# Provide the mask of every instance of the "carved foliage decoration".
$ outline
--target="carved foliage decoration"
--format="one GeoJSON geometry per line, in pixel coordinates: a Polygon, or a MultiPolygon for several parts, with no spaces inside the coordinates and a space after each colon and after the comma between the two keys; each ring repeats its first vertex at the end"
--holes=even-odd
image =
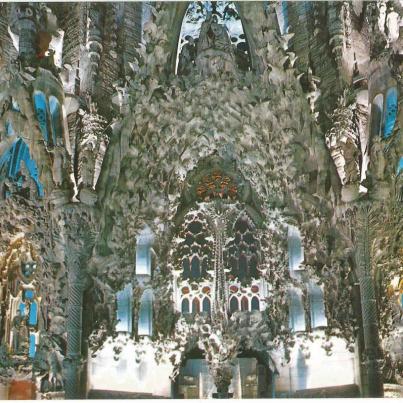
{"type": "Polygon", "coordinates": [[[223,173],[219,171],[215,171],[209,175],[204,176],[198,186],[196,191],[199,198],[204,201],[208,201],[218,197],[222,199],[230,199],[234,200],[237,196],[237,186],[233,179],[223,173]]]}

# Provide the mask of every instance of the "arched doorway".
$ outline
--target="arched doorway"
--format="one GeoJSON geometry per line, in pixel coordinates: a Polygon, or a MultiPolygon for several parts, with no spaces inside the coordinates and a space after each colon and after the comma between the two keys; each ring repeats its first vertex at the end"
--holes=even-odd
{"type": "MultiPolygon", "coordinates": [[[[229,396],[233,398],[269,398],[275,396],[274,389],[274,378],[273,373],[268,364],[258,353],[249,351],[240,353],[234,361],[232,377],[232,381],[229,390],[229,396]]],[[[204,357],[204,352],[197,348],[188,353],[173,386],[173,397],[179,399],[209,399],[217,397],[217,390],[214,382],[214,378],[209,369],[208,364],[204,357]]]]}

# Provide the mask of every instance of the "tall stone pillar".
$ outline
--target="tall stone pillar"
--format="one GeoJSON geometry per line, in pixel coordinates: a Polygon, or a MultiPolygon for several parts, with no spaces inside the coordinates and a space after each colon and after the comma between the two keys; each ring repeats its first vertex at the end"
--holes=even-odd
{"type": "Polygon", "coordinates": [[[24,65],[28,64],[36,55],[37,28],[36,13],[36,9],[32,5],[25,3],[17,3],[14,7],[14,20],[11,26],[11,30],[19,36],[19,56],[22,63],[24,65]]]}
{"type": "Polygon", "coordinates": [[[364,366],[367,379],[366,397],[383,397],[383,385],[378,322],[377,313],[377,305],[374,281],[372,270],[371,247],[371,205],[367,202],[361,202],[358,206],[357,210],[356,247],[356,264],[357,276],[359,281],[361,301],[361,307],[364,341],[364,366]]]}
{"type": "Polygon", "coordinates": [[[66,326],[67,332],[67,349],[65,363],[65,399],[75,399],[80,398],[80,382],[81,360],[82,325],[82,313],[83,291],[82,282],[80,279],[76,268],[69,279],[69,288],[68,305],[67,309],[68,313],[66,326]]]}

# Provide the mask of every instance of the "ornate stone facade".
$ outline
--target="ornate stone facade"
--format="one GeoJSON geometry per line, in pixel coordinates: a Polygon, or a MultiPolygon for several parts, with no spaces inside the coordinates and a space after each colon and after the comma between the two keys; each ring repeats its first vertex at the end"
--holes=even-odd
{"type": "Polygon", "coordinates": [[[14,399],[21,388],[31,397],[51,399],[97,397],[219,397],[378,396],[403,385],[403,352],[394,341],[402,338],[403,201],[402,78],[402,2],[206,2],[40,3],[0,3],[0,310],[0,397],[14,399]],[[325,359],[330,372],[341,367],[342,356],[348,363],[340,380],[318,370],[315,363],[325,359]]]}

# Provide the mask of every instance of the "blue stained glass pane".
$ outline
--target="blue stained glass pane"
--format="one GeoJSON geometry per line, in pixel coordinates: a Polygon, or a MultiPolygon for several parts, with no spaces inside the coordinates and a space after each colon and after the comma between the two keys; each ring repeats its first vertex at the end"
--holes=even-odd
{"type": "Polygon", "coordinates": [[[184,313],[189,313],[190,308],[189,301],[187,298],[184,298],[182,301],[181,308],[181,312],[184,313]]]}
{"type": "Polygon", "coordinates": [[[235,296],[230,299],[230,311],[231,313],[239,310],[239,304],[238,300],[235,296]]]}
{"type": "Polygon", "coordinates": [[[13,145],[5,152],[0,156],[0,170],[7,164],[9,163],[12,157],[12,153],[14,146],[15,145],[13,145]]]}
{"type": "Polygon", "coordinates": [[[61,143],[62,133],[61,119],[60,106],[59,102],[56,97],[50,95],[49,100],[49,106],[51,117],[51,121],[53,137],[53,142],[55,145],[61,143]]]}
{"type": "Polygon", "coordinates": [[[191,278],[194,279],[200,278],[200,262],[198,257],[194,256],[192,259],[191,264],[191,278]]]}
{"type": "Polygon", "coordinates": [[[36,302],[32,302],[30,305],[30,309],[29,313],[28,324],[31,326],[35,326],[37,323],[37,304],[36,302]]]}
{"type": "Polygon", "coordinates": [[[116,331],[129,332],[129,334],[132,330],[132,287],[131,283],[128,283],[123,290],[118,292],[116,298],[117,296],[117,318],[118,322],[116,327],[116,331]]]}
{"type": "Polygon", "coordinates": [[[28,171],[30,176],[34,181],[36,185],[39,197],[44,197],[44,190],[42,185],[39,180],[39,176],[37,166],[35,161],[31,159],[29,149],[25,142],[20,138],[15,141],[9,150],[6,151],[0,158],[0,170],[4,165],[8,164],[7,171],[7,176],[11,179],[16,180],[19,185],[22,185],[22,179],[19,175],[21,167],[21,161],[23,161],[28,171]]]}
{"type": "Polygon", "coordinates": [[[260,308],[260,304],[259,299],[255,296],[254,296],[251,301],[251,310],[258,310],[259,312],[260,308]]]}
{"type": "Polygon", "coordinates": [[[44,93],[39,91],[35,91],[33,98],[34,98],[34,106],[37,117],[42,135],[47,144],[49,140],[49,133],[47,120],[48,120],[47,104],[46,99],[44,93]]]}
{"type": "Polygon", "coordinates": [[[21,311],[21,315],[25,315],[25,304],[21,302],[19,306],[19,310],[21,311]]]}
{"type": "Polygon", "coordinates": [[[397,172],[397,174],[400,174],[403,170],[403,157],[400,157],[400,159],[398,163],[397,172]]]}
{"type": "Polygon", "coordinates": [[[290,226],[288,236],[288,244],[289,264],[289,268],[291,271],[298,270],[303,260],[303,252],[300,233],[298,229],[290,226]]]}
{"type": "Polygon", "coordinates": [[[388,138],[392,133],[395,123],[397,115],[398,104],[397,89],[395,88],[391,88],[387,90],[386,99],[386,104],[384,122],[384,130],[383,134],[384,138],[388,138]]]}
{"type": "Polygon", "coordinates": [[[18,139],[14,144],[13,149],[11,160],[9,166],[8,177],[11,178],[15,179],[15,178],[17,174],[20,169],[21,159],[23,155],[23,150],[26,146],[22,139],[18,139]]]}
{"type": "Polygon", "coordinates": [[[25,290],[25,298],[30,299],[32,299],[34,296],[34,291],[32,290],[25,290]]]}
{"type": "Polygon", "coordinates": [[[202,309],[203,307],[203,312],[205,312],[210,313],[211,311],[211,306],[210,299],[207,297],[206,296],[203,300],[203,304],[202,309]]]}
{"type": "Polygon", "coordinates": [[[36,344],[35,346],[36,339],[34,334],[30,334],[29,339],[29,358],[34,358],[36,350],[36,344]]]}
{"type": "Polygon", "coordinates": [[[304,308],[302,302],[302,297],[300,293],[293,289],[289,290],[289,304],[290,302],[289,311],[289,327],[294,331],[305,331],[305,313],[304,308]]]}
{"type": "Polygon", "coordinates": [[[182,263],[183,271],[183,277],[184,279],[188,279],[190,276],[190,267],[189,260],[186,258],[184,258],[182,263]]]}
{"type": "Polygon", "coordinates": [[[139,315],[138,328],[138,336],[152,336],[153,326],[152,322],[153,316],[153,294],[151,289],[145,290],[141,299],[139,315]]]}
{"type": "Polygon", "coordinates": [[[321,287],[313,282],[311,282],[309,289],[310,306],[311,314],[311,324],[312,328],[327,326],[327,319],[326,319],[324,302],[323,293],[321,287]]]}

